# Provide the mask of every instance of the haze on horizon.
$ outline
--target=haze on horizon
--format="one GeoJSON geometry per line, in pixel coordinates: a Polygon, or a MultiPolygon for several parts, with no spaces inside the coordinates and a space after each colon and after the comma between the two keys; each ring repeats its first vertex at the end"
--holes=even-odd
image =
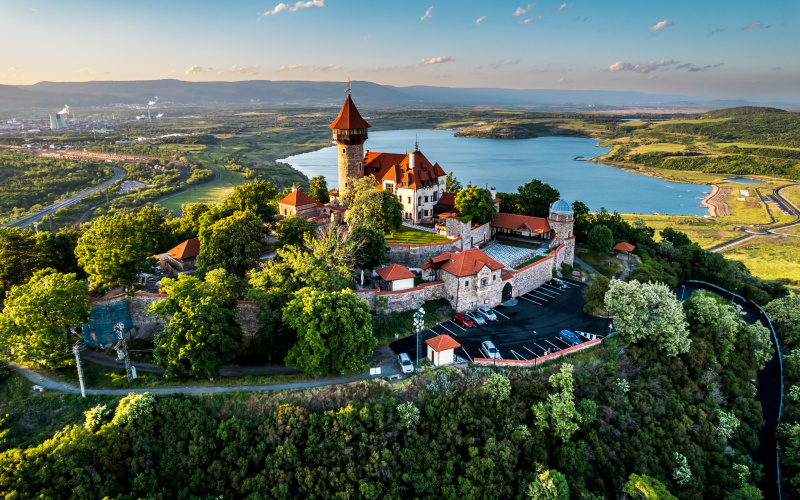
{"type": "Polygon", "coordinates": [[[779,0],[762,4],[737,0],[704,2],[677,0],[667,4],[627,0],[608,2],[541,0],[534,3],[424,0],[390,2],[363,0],[308,0],[286,3],[274,0],[222,2],[204,0],[159,2],[149,0],[123,3],[88,0],[6,0],[0,10],[0,84],[27,85],[42,81],[144,80],[171,78],[192,81],[283,80],[342,81],[349,78],[399,86],[420,85],[436,86],[618,90],[741,98],[798,96],[800,33],[793,27],[800,18],[800,4],[795,0],[779,0]]]}

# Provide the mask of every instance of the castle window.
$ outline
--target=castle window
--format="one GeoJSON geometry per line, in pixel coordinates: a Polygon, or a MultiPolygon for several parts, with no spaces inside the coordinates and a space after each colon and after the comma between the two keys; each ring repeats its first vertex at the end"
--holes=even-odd
{"type": "Polygon", "coordinates": [[[437,201],[438,197],[438,192],[434,192],[432,196],[432,200],[435,201],[437,201]]]}
{"type": "Polygon", "coordinates": [[[428,203],[429,202],[429,198],[430,197],[426,196],[423,198],[425,199],[425,203],[428,203]]]}
{"type": "Polygon", "coordinates": [[[496,281],[497,276],[495,273],[493,276],[493,281],[496,281]]]}
{"type": "Polygon", "coordinates": [[[464,285],[465,287],[469,287],[469,280],[465,280],[464,285]]]}
{"type": "Polygon", "coordinates": [[[347,153],[346,152],[346,148],[343,148],[342,151],[343,154],[347,153]]]}
{"type": "Polygon", "coordinates": [[[428,210],[424,210],[424,216],[426,216],[427,218],[428,214],[428,210]]]}
{"type": "Polygon", "coordinates": [[[407,203],[410,204],[411,204],[411,197],[409,197],[411,196],[407,197],[407,203]]]}
{"type": "Polygon", "coordinates": [[[481,281],[481,286],[486,286],[487,282],[486,284],[486,280],[484,277],[481,281]]]}
{"type": "Polygon", "coordinates": [[[418,204],[421,204],[422,202],[422,197],[420,196],[418,196],[418,204]]]}

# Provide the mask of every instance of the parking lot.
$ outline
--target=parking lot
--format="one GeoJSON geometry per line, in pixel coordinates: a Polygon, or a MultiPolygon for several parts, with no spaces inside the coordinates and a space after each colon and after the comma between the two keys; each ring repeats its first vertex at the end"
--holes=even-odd
{"type": "MultiPolygon", "coordinates": [[[[455,350],[456,356],[469,361],[489,357],[482,349],[482,342],[489,340],[494,343],[503,359],[529,360],[542,355],[549,349],[553,353],[571,346],[556,336],[559,331],[566,329],[579,334],[580,340],[587,341],[580,333],[602,335],[606,319],[593,317],[581,312],[585,303],[580,292],[585,285],[565,280],[567,288],[563,290],[548,284],[518,298],[518,304],[510,307],[500,306],[493,308],[498,320],[466,329],[450,320],[422,332],[422,357],[426,357],[427,347],[424,340],[447,333],[463,346],[455,350]]],[[[416,360],[416,336],[412,335],[389,344],[395,355],[405,351],[412,360],[416,360]]]]}

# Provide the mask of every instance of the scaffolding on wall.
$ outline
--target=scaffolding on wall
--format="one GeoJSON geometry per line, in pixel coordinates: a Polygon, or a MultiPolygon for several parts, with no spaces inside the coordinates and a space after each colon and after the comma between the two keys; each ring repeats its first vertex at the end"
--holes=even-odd
{"type": "Polygon", "coordinates": [[[115,324],[120,323],[124,323],[124,331],[131,329],[133,325],[129,310],[128,302],[125,301],[118,304],[107,306],[96,307],[91,312],[88,322],[82,325],[82,330],[85,346],[96,348],[109,348],[116,344],[118,340],[117,334],[114,328],[115,324]]]}

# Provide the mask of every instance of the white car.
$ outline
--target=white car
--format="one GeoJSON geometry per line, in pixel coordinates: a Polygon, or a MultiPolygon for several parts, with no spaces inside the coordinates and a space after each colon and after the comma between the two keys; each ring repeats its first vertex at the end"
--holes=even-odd
{"type": "Polygon", "coordinates": [[[398,362],[403,373],[413,373],[414,369],[412,362],[409,357],[406,353],[402,353],[398,355],[398,362]]]}
{"type": "Polygon", "coordinates": [[[482,344],[482,348],[484,352],[488,357],[490,359],[502,359],[499,351],[491,341],[484,341],[482,344]]]}
{"type": "Polygon", "coordinates": [[[468,317],[474,321],[472,322],[478,325],[482,325],[486,324],[486,319],[480,314],[476,311],[470,311],[466,313],[467,317],[468,317]]]}
{"type": "Polygon", "coordinates": [[[489,321],[495,321],[498,319],[497,318],[493,311],[489,308],[485,306],[479,306],[476,310],[479,314],[483,315],[486,320],[489,321]]]}

